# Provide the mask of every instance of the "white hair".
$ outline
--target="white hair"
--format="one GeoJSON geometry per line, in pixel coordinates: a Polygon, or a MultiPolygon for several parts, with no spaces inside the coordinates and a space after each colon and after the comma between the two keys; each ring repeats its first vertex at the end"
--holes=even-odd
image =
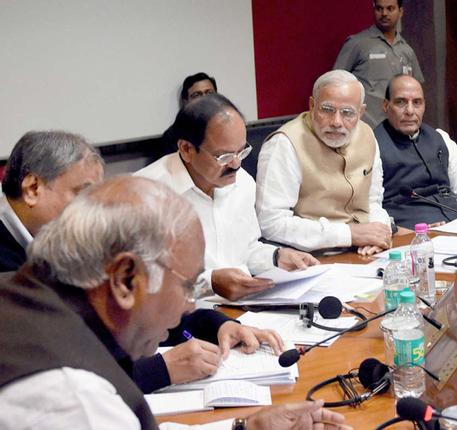
{"type": "Polygon", "coordinates": [[[339,86],[350,84],[356,82],[359,84],[361,91],[361,100],[360,102],[361,106],[364,102],[365,96],[365,90],[363,86],[356,76],[349,72],[345,70],[338,69],[327,72],[319,77],[315,82],[313,88],[312,92],[314,100],[317,100],[319,90],[322,88],[330,85],[339,86]]]}
{"type": "Polygon", "coordinates": [[[177,237],[183,234],[198,218],[190,204],[165,185],[144,178],[116,177],[92,188],[87,192],[83,192],[66,207],[61,216],[44,226],[28,248],[28,259],[35,271],[47,277],[68,284],[86,289],[95,288],[107,279],[106,266],[119,252],[130,252],[141,258],[149,273],[149,288],[151,293],[158,291],[162,284],[163,268],[170,256],[170,249],[177,237]],[[117,181],[124,181],[124,190],[129,196],[118,195],[110,198],[103,197],[106,186],[117,181]]]}

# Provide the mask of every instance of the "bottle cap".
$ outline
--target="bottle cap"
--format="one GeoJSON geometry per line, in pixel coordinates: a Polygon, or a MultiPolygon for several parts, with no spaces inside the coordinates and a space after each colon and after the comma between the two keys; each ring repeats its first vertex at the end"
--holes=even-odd
{"type": "Polygon", "coordinates": [[[405,291],[403,290],[400,294],[400,302],[403,303],[415,303],[415,294],[411,291],[405,291]]]}
{"type": "Polygon", "coordinates": [[[428,231],[428,225],[425,223],[417,223],[419,224],[415,224],[415,232],[418,233],[427,233],[428,231]]]}
{"type": "Polygon", "coordinates": [[[389,252],[389,260],[393,260],[400,261],[402,260],[402,252],[400,251],[393,251],[389,252]]]}

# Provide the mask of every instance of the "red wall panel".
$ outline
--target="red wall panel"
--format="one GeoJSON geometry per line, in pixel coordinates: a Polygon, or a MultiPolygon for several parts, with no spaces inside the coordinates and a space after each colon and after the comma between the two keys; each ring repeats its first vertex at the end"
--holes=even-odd
{"type": "Polygon", "coordinates": [[[373,4],[371,0],[252,0],[258,117],[265,118],[299,113],[307,108],[314,80],[323,73],[331,69],[344,40],[351,35],[373,24],[373,4]]]}

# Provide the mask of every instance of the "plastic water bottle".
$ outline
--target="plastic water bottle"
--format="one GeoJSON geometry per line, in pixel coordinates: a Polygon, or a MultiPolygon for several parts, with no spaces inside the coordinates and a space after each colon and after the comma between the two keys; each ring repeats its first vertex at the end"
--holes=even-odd
{"type": "Polygon", "coordinates": [[[434,260],[434,251],[433,244],[427,235],[428,229],[428,225],[423,223],[421,224],[416,224],[415,227],[416,236],[411,243],[411,257],[412,261],[413,277],[418,278],[418,283],[416,291],[416,295],[422,297],[432,304],[435,304],[435,283],[434,260]]]}
{"type": "MultiPolygon", "coordinates": [[[[404,289],[409,287],[409,280],[410,274],[402,260],[402,253],[399,251],[391,251],[389,254],[389,259],[390,261],[384,272],[383,279],[384,294],[385,310],[395,309],[400,304],[400,294],[404,289]]],[[[387,317],[392,317],[389,313],[387,317]]]]}
{"type": "Polygon", "coordinates": [[[414,265],[412,256],[410,251],[406,251],[405,254],[404,259],[404,263],[408,271],[409,275],[409,286],[410,290],[414,292],[417,297],[417,292],[419,289],[418,284],[419,286],[419,277],[417,273],[417,270],[415,270],[415,265],[414,265]]]}
{"type": "Polygon", "coordinates": [[[394,361],[394,387],[395,397],[400,398],[409,396],[416,397],[420,397],[425,391],[425,376],[424,371],[420,366],[425,366],[425,346],[423,326],[424,322],[422,315],[417,309],[415,295],[412,291],[404,291],[399,294],[401,302],[394,314],[391,326],[393,337],[394,361]]]}

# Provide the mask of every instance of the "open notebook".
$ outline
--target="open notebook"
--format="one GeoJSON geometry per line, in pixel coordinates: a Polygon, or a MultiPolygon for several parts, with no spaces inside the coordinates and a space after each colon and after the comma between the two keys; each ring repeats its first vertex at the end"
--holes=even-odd
{"type": "Polygon", "coordinates": [[[161,393],[146,395],[145,398],[149,405],[154,415],[161,415],[193,412],[197,411],[213,409],[215,407],[233,407],[248,406],[271,405],[271,395],[269,387],[259,386],[247,381],[235,381],[226,380],[210,383],[203,390],[189,391],[184,391],[169,393],[161,393]]]}
{"type": "MultiPolygon", "coordinates": [[[[288,368],[284,368],[279,365],[278,358],[267,345],[262,345],[254,354],[245,354],[238,347],[231,350],[227,359],[223,362],[214,375],[200,380],[188,383],[169,386],[162,390],[169,392],[176,391],[199,390],[203,389],[209,384],[216,381],[227,380],[240,380],[249,381],[259,385],[294,384],[298,375],[298,368],[296,364],[288,368]]],[[[293,344],[289,343],[285,349],[294,348],[293,344]]],[[[163,352],[168,348],[159,348],[158,352],[163,352]]]]}

